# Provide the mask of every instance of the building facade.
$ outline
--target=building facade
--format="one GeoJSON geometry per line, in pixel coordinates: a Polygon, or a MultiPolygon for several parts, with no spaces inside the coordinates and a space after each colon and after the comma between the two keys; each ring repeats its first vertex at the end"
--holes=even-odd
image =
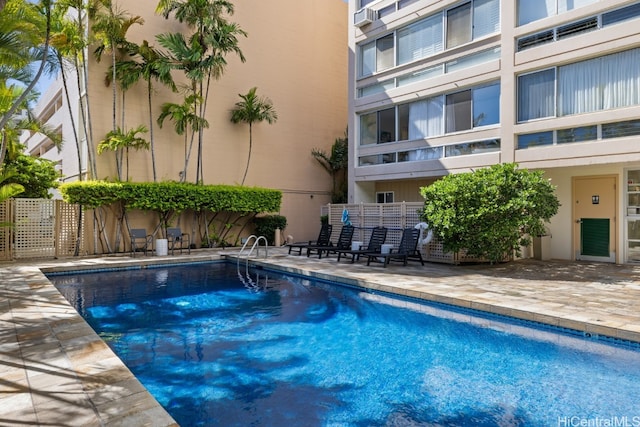
{"type": "MultiPolygon", "coordinates": [[[[226,56],[227,65],[222,76],[212,81],[206,111],[209,127],[204,131],[202,159],[204,184],[238,184],[242,182],[249,154],[249,125],[230,123],[230,111],[252,87],[257,87],[257,95],[271,100],[279,118],[274,124],[254,123],[250,164],[244,185],[278,189],[284,193],[280,214],[288,218],[287,233],[299,241],[314,238],[320,223],[321,207],[331,201],[331,178],[310,153],[315,148],[329,152],[336,138],[343,136],[347,125],[347,46],[348,6],[343,0],[275,0],[268,2],[234,2],[235,13],[227,18],[248,34],[237,42],[247,62],[232,53],[226,56]]],[[[79,92],[73,71],[67,71],[67,80],[72,83],[69,113],[60,78],[52,83],[36,108],[39,117],[59,130],[64,138],[64,147],[60,153],[43,137],[35,135],[24,140],[31,154],[57,161],[65,181],[77,179],[79,174],[93,178],[114,180],[117,176],[115,155],[109,150],[97,156],[97,176],[91,177],[87,170],[87,140],[81,126],[83,118],[79,111],[79,99],[86,96],[89,101],[94,152],[98,144],[113,127],[112,110],[112,87],[104,85],[110,64],[109,52],[97,63],[91,46],[88,52],[88,83],[86,89],[79,92]],[[70,120],[71,115],[75,118],[81,142],[80,168],[70,120]]],[[[166,119],[161,129],[156,122],[164,103],[181,103],[184,98],[154,81],[152,110],[157,176],[158,181],[179,181],[185,165],[185,136],[176,134],[173,121],[166,119]]],[[[156,39],[158,34],[180,31],[188,35],[191,31],[172,19],[168,20],[155,13],[157,1],[129,2],[119,1],[115,9],[143,18],[144,24],[131,26],[125,37],[139,45],[146,41],[156,49],[163,50],[156,39]]],[[[147,83],[142,79],[123,94],[119,87],[117,93],[117,124],[127,130],[143,125],[150,128],[147,83]]],[[[130,150],[122,180],[153,181],[151,155],[148,150],[130,150]]],[[[194,146],[189,163],[186,181],[195,183],[196,157],[194,146]]],[[[179,87],[189,83],[176,72],[174,76],[179,87]]],[[[140,135],[149,140],[149,133],[140,135]]]]}
{"type": "Polygon", "coordinates": [[[542,170],[557,188],[561,208],[549,225],[550,258],[569,260],[591,260],[621,263],[640,262],[640,2],[623,0],[350,0],[349,62],[350,202],[421,201],[420,188],[447,174],[465,172],[503,162],[517,162],[521,168],[542,170]]]}

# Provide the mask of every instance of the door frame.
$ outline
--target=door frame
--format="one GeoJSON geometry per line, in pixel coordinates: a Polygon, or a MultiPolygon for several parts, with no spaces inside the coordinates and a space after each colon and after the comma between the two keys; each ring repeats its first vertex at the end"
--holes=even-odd
{"type": "Polygon", "coordinates": [[[615,174],[609,174],[605,175],[598,175],[576,176],[572,176],[572,190],[571,194],[572,214],[571,218],[572,222],[572,251],[574,260],[602,262],[616,263],[620,255],[618,249],[618,227],[617,218],[619,215],[618,196],[619,180],[619,175],[615,174]],[[576,206],[577,190],[578,182],[585,180],[610,179],[613,178],[614,186],[612,191],[613,199],[613,214],[610,218],[610,255],[606,257],[584,255],[580,255],[580,244],[581,240],[580,229],[580,219],[578,216],[578,210],[576,206]]]}

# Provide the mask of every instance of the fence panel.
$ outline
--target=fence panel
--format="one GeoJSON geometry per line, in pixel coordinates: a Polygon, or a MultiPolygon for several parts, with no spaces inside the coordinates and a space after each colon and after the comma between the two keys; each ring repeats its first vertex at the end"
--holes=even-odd
{"type": "Polygon", "coordinates": [[[79,205],[72,205],[60,200],[56,200],[55,230],[56,234],[56,256],[61,257],[77,255],[83,253],[84,247],[84,215],[79,205]],[[76,253],[76,246],[78,249],[76,253]],[[78,227],[80,232],[78,233],[78,227]]]}
{"type": "Polygon", "coordinates": [[[15,199],[15,239],[13,252],[16,259],[50,257],[55,257],[55,201],[44,199],[15,199]]]}

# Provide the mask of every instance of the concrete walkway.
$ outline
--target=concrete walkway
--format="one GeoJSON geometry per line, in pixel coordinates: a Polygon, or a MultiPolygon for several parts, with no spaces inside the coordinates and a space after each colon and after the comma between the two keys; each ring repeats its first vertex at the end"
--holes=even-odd
{"type": "MultiPolygon", "coordinates": [[[[221,255],[232,255],[233,251],[196,251],[192,256],[160,257],[117,257],[22,263],[0,263],[0,425],[97,426],[171,426],[177,424],[50,283],[41,271],[118,267],[138,264],[184,262],[220,259],[221,255]]],[[[608,264],[523,260],[500,265],[455,266],[436,264],[420,265],[414,262],[407,266],[393,265],[386,269],[378,265],[367,266],[363,263],[336,262],[335,258],[321,259],[287,255],[286,250],[269,248],[269,259],[254,261],[270,268],[350,283],[355,285],[517,317],[640,343],[640,266],[620,266],[608,264]]]]}

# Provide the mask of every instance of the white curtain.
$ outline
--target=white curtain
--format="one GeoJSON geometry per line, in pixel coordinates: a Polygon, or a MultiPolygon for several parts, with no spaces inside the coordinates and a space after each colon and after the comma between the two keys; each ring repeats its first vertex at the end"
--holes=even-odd
{"type": "Polygon", "coordinates": [[[422,139],[442,134],[443,110],[443,97],[439,96],[430,99],[414,102],[409,105],[408,134],[409,140],[422,139]]]}
{"type": "Polygon", "coordinates": [[[473,7],[473,38],[475,39],[490,34],[498,32],[500,29],[500,4],[498,0],[475,0],[473,7]]]}
{"type": "Polygon", "coordinates": [[[554,115],[555,85],[555,69],[551,69],[524,75],[518,77],[518,121],[525,121],[545,117],[550,117],[554,115]]]}
{"type": "Polygon", "coordinates": [[[564,66],[559,68],[558,73],[558,115],[561,116],[591,112],[602,109],[601,78],[600,63],[603,58],[596,58],[594,59],[564,66]]]}
{"type": "Polygon", "coordinates": [[[640,48],[631,50],[608,56],[602,58],[602,81],[604,82],[602,106],[603,109],[609,109],[618,108],[640,104],[640,75],[637,73],[640,68],[640,48]]]}

